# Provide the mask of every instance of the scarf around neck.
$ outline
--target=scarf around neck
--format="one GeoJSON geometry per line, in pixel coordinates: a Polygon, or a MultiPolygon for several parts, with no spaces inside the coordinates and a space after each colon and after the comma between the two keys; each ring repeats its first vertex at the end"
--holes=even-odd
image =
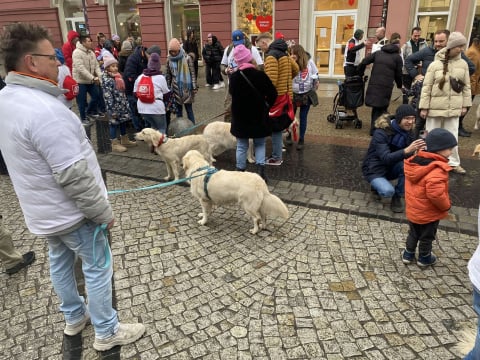
{"type": "Polygon", "coordinates": [[[59,88],[56,82],[49,79],[34,75],[15,71],[10,71],[7,75],[4,82],[8,85],[9,84],[19,85],[39,90],[47,93],[55,97],[57,97],[68,92],[68,90],[59,88]]]}
{"type": "Polygon", "coordinates": [[[241,64],[238,68],[240,70],[242,70],[250,68],[256,68],[254,67],[256,66],[251,63],[245,63],[241,64]]]}
{"type": "Polygon", "coordinates": [[[192,80],[188,64],[188,62],[183,49],[180,49],[179,53],[175,56],[169,56],[171,66],[173,75],[179,91],[179,96],[183,98],[183,94],[184,88],[188,92],[193,91],[193,87],[192,80]]]}
{"type": "Polygon", "coordinates": [[[409,132],[406,131],[400,128],[400,127],[395,119],[391,120],[391,125],[394,130],[395,133],[390,143],[398,149],[402,149],[408,146],[409,138],[409,132]]]}

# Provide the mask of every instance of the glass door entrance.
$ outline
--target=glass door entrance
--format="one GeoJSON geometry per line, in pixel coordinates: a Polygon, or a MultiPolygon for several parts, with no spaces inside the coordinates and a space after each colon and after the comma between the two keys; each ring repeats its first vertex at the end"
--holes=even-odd
{"type": "Polygon", "coordinates": [[[314,47],[315,51],[314,58],[316,64],[319,71],[319,75],[323,77],[340,77],[344,75],[343,68],[345,46],[350,38],[352,37],[355,30],[356,14],[354,13],[339,12],[332,14],[315,16],[315,32],[314,47]]]}

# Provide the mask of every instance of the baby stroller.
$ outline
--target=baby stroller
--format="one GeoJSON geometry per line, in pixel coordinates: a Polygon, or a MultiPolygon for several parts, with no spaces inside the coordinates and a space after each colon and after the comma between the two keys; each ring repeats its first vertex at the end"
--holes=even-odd
{"type": "Polygon", "coordinates": [[[335,124],[335,128],[339,129],[343,128],[343,121],[353,121],[354,127],[358,129],[362,128],[362,121],[358,118],[356,109],[364,104],[364,85],[367,80],[367,77],[362,78],[361,76],[353,76],[351,77],[347,77],[343,83],[339,80],[338,83],[339,90],[334,99],[333,103],[333,113],[327,116],[328,121],[335,124]],[[352,115],[348,115],[348,110],[354,111],[352,115]]]}

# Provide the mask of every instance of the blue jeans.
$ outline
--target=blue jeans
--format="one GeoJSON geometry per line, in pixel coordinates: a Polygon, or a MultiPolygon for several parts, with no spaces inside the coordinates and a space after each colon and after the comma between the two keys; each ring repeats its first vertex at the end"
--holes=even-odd
{"type": "Polygon", "coordinates": [[[99,89],[98,85],[94,84],[79,84],[79,92],[77,96],[77,103],[80,115],[81,120],[85,122],[87,114],[94,114],[98,113],[99,93],[99,89]],[[87,101],[87,92],[90,96],[90,101],[87,108],[85,108],[87,101]]]}
{"type": "Polygon", "coordinates": [[[376,190],[381,197],[392,197],[393,195],[402,196],[404,195],[404,185],[405,181],[404,172],[404,161],[399,161],[387,172],[386,177],[380,177],[373,179],[370,183],[371,187],[376,190]],[[398,179],[395,187],[391,184],[390,180],[395,180],[393,179],[398,179]]]}
{"type": "Polygon", "coordinates": [[[138,114],[137,105],[137,100],[133,94],[129,94],[131,95],[127,95],[127,97],[130,113],[130,118],[132,119],[132,123],[134,127],[137,132],[141,131],[143,128],[138,114]]]}
{"type": "MultiPolygon", "coordinates": [[[[195,124],[195,119],[193,111],[193,105],[190,103],[184,103],[183,106],[184,106],[187,113],[187,116],[190,121],[194,124],[195,124]]],[[[177,117],[183,117],[183,109],[182,105],[177,103],[177,117]]]]}
{"type": "Polygon", "coordinates": [[[167,125],[166,116],[165,114],[142,114],[145,124],[145,126],[149,126],[163,133],[164,134],[166,134],[167,125]]]}
{"type": "Polygon", "coordinates": [[[273,132],[271,136],[272,140],[272,158],[276,160],[282,160],[282,152],[283,144],[282,131],[278,132],[273,132]]]}
{"type": "MultiPolygon", "coordinates": [[[[88,293],[88,308],[97,338],[106,338],[114,334],[118,329],[118,322],[117,313],[112,306],[112,285],[111,280],[113,273],[113,263],[105,269],[96,266],[93,254],[93,237],[96,224],[90,221],[86,223],[76,230],[64,235],[52,236],[47,236],[49,251],[50,273],[53,286],[61,301],[60,310],[64,313],[65,321],[69,324],[75,324],[82,319],[86,311],[85,299],[78,293],[75,275],[75,260],[78,256],[82,261],[82,268],[88,293]]],[[[107,239],[101,232],[97,238],[96,244],[97,264],[102,265],[105,261],[104,245],[107,239]]]]}
{"type": "MultiPolygon", "coordinates": [[[[301,105],[300,108],[300,119],[299,138],[300,140],[304,140],[305,132],[306,134],[307,124],[307,118],[309,110],[311,105],[310,100],[307,105],[301,105]]],[[[294,105],[294,111],[296,114],[296,108],[294,105]]]]}
{"type": "MultiPolygon", "coordinates": [[[[236,165],[237,169],[245,170],[246,168],[247,155],[249,144],[249,138],[237,138],[236,157],[236,165]]],[[[265,138],[255,138],[253,139],[255,150],[255,157],[257,165],[265,165],[265,138]]]]}
{"type": "Polygon", "coordinates": [[[476,360],[480,359],[480,292],[474,286],[473,288],[473,307],[475,311],[479,317],[479,320],[477,326],[477,331],[474,348],[464,357],[464,360],[476,360]]]}
{"type": "Polygon", "coordinates": [[[121,130],[120,131],[120,135],[126,135],[126,124],[124,121],[123,123],[115,125],[109,124],[110,139],[116,139],[117,137],[117,129],[121,130]]]}

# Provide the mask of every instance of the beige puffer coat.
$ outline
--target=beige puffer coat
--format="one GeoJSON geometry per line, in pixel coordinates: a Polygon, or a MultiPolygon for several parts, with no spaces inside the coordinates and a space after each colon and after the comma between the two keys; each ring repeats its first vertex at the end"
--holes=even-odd
{"type": "Polygon", "coordinates": [[[447,49],[445,48],[435,54],[435,61],[429,65],[426,73],[422,88],[419,106],[420,109],[428,109],[428,117],[458,117],[461,115],[462,107],[471,107],[472,104],[471,99],[470,78],[467,63],[461,58],[460,54],[457,56],[448,60],[448,70],[443,90],[439,88],[439,84],[443,76],[443,62],[445,58],[447,49]],[[450,85],[450,76],[462,81],[466,84],[465,85],[462,92],[458,93],[453,90],[450,85]]]}
{"type": "Polygon", "coordinates": [[[85,46],[78,42],[76,48],[73,52],[72,58],[73,60],[73,78],[80,84],[92,84],[94,77],[98,77],[101,81],[101,72],[100,67],[95,55],[95,51],[85,48],[85,46]]]}

